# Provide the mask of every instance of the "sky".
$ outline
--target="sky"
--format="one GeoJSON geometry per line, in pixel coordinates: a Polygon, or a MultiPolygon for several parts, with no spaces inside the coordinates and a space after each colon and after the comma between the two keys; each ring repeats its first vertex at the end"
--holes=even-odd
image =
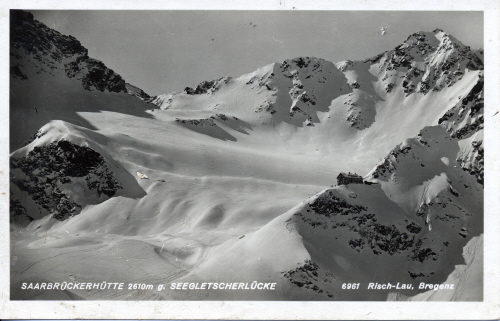
{"type": "Polygon", "coordinates": [[[253,71],[270,63],[301,56],[314,56],[334,62],[350,59],[357,60],[368,58],[399,45],[411,34],[420,30],[429,31],[440,28],[472,48],[483,48],[483,12],[477,11],[316,11],[282,10],[252,11],[170,10],[166,11],[76,10],[51,10],[39,11],[31,10],[37,20],[62,33],[76,37],[89,51],[89,56],[102,61],[126,80],[151,95],[157,95],[182,90],[187,86],[194,87],[202,81],[216,79],[226,76],[236,77],[253,71]],[[385,34],[380,33],[382,27],[386,30],[385,34]]]}

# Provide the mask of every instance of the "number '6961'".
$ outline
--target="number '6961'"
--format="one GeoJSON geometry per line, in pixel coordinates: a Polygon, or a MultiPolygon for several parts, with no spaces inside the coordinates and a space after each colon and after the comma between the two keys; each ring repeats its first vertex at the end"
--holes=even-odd
{"type": "Polygon", "coordinates": [[[359,289],[360,283],[343,283],[342,285],[342,289],[359,289]]]}

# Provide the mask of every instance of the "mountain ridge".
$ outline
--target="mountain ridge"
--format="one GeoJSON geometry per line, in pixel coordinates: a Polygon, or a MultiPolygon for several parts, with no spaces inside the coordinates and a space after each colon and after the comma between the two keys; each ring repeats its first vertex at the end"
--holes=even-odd
{"type": "MultiPolygon", "coordinates": [[[[72,291],[81,298],[214,300],[242,298],[252,300],[382,300],[398,298],[392,291],[367,291],[366,282],[444,283],[457,265],[467,264],[466,270],[476,269],[480,262],[462,258],[462,248],[473,248],[483,232],[484,156],[484,67],[480,57],[444,31],[412,33],[402,45],[369,59],[335,63],[312,57],[299,57],[268,65],[237,78],[225,77],[174,93],[152,97],[91,57],[76,39],[62,35],[33,20],[29,13],[13,11],[11,53],[11,133],[18,130],[26,145],[16,142],[11,153],[11,237],[20,263],[11,271],[12,298],[28,299],[39,294],[20,290],[15,287],[28,279],[65,281],[69,270],[78,280],[96,281],[95,262],[107,262],[101,277],[124,277],[129,282],[227,282],[260,280],[278,283],[276,292],[162,292],[157,294],[99,291],[72,291]],[[336,173],[354,171],[365,177],[362,184],[333,185],[336,173]],[[340,284],[360,281],[366,289],[347,293],[340,284]],[[66,252],[68,247],[93,252],[93,258],[78,260],[78,250],[66,252]],[[21,268],[43,261],[56,267],[49,270],[21,268]],[[38,43],[36,48],[28,47],[30,39],[38,43]]],[[[433,299],[421,290],[403,289],[398,297],[433,299]]],[[[472,297],[457,292],[455,300],[481,300],[475,293],[472,297]]]]}
{"type": "Polygon", "coordinates": [[[55,76],[58,70],[64,71],[67,77],[79,79],[86,90],[95,90],[115,92],[126,92],[124,79],[112,70],[106,67],[103,63],[88,56],[88,50],[75,38],[71,36],[66,36],[48,27],[34,19],[33,15],[27,11],[11,10],[10,20],[11,24],[10,34],[11,48],[11,58],[20,62],[11,62],[11,74],[18,79],[27,79],[43,72],[55,76]],[[29,69],[24,55],[40,61],[33,71],[29,69]]]}

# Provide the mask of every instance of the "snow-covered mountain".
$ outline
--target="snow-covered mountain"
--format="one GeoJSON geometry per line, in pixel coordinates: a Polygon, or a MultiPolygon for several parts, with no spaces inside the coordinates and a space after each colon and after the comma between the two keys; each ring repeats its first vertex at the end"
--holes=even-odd
{"type": "Polygon", "coordinates": [[[151,97],[89,55],[75,38],[62,35],[37,21],[27,12],[11,11],[11,214],[13,250],[18,260],[12,270],[12,297],[20,299],[36,298],[109,299],[366,300],[404,299],[481,300],[481,290],[467,291],[463,284],[482,286],[480,277],[483,224],[484,143],[483,138],[484,107],[482,50],[475,52],[441,30],[414,33],[400,46],[363,61],[331,62],[315,57],[300,57],[270,64],[241,77],[222,77],[179,92],[151,97]],[[96,282],[106,280],[160,284],[187,282],[276,282],[275,291],[153,291],[81,290],[59,292],[19,291],[19,284],[28,280],[96,282]],[[460,290],[431,296],[417,286],[421,284],[462,283],[460,290]],[[355,172],[363,176],[364,184],[335,185],[338,172],[355,172]],[[370,290],[369,283],[414,285],[398,289],[370,290]],[[360,290],[345,291],[341,285],[360,282],[360,290]],[[49,264],[55,268],[31,268],[35,263],[49,264]],[[475,249],[473,254],[462,256],[463,249],[475,249]],[[97,263],[104,269],[94,270],[97,263]]]}
{"type": "MultiPolygon", "coordinates": [[[[10,118],[11,128],[11,151],[23,146],[34,133],[33,128],[40,128],[52,119],[59,119],[89,126],[77,113],[86,111],[115,110],[131,114],[141,114],[148,107],[127,95],[133,86],[127,84],[121,76],[109,68],[102,62],[88,56],[88,50],[74,37],[64,35],[48,27],[34,19],[31,13],[20,10],[11,10],[10,21],[10,42],[11,114],[10,118]]],[[[140,93],[141,99],[148,96],[144,93],[140,93]]]]}

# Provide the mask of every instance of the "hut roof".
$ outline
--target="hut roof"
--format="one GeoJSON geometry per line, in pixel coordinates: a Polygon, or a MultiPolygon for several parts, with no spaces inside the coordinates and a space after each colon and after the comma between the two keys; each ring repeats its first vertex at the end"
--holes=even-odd
{"type": "Polygon", "coordinates": [[[361,178],[363,177],[355,173],[350,173],[340,172],[338,176],[339,177],[344,176],[342,177],[357,178],[361,178]]]}

